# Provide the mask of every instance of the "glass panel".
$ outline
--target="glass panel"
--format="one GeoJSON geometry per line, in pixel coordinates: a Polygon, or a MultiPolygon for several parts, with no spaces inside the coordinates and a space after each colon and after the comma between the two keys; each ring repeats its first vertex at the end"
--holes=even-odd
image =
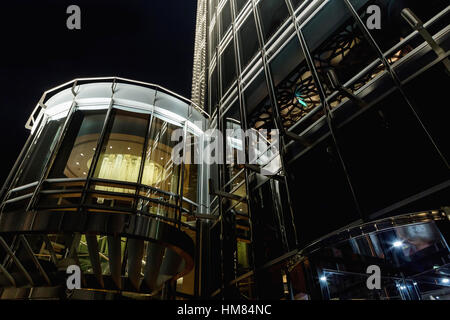
{"type": "Polygon", "coordinates": [[[252,12],[238,31],[239,37],[241,65],[242,70],[247,66],[251,59],[255,56],[258,51],[259,47],[258,39],[256,35],[256,27],[254,17],[252,12]]]}
{"type": "MultiPolygon", "coordinates": [[[[381,228],[386,227],[387,229],[369,233],[330,245],[325,249],[312,254],[313,265],[320,266],[320,284],[325,297],[329,299],[347,300],[352,299],[411,300],[446,300],[450,299],[449,270],[450,265],[449,250],[435,222],[417,223],[400,226],[392,228],[392,220],[379,221],[374,225],[365,227],[381,228]],[[366,271],[368,265],[376,265],[380,267],[381,275],[380,289],[367,290],[367,281],[368,275],[366,271]]],[[[355,228],[355,232],[362,231],[355,228]]]]}
{"type": "MultiPolygon", "coordinates": [[[[369,27],[369,31],[383,52],[385,52],[413,32],[413,28],[409,25],[401,15],[401,11],[405,8],[412,10],[417,17],[424,23],[446,8],[449,4],[448,0],[432,0],[431,2],[423,1],[383,1],[369,0],[362,6],[362,0],[352,0],[350,1],[357,11],[361,19],[369,27]],[[378,18],[376,18],[377,12],[371,9],[368,14],[368,7],[376,5],[380,8],[378,18]]],[[[422,37],[417,37],[416,40],[401,48],[391,56],[389,60],[393,63],[407,54],[415,47],[424,41],[422,37]]]]}
{"type": "Polygon", "coordinates": [[[76,111],[73,116],[70,126],[66,133],[65,137],[51,171],[50,178],[82,178],[86,177],[90,167],[94,153],[104,122],[106,113],[97,111],[93,112],[76,111]]]}
{"type": "Polygon", "coordinates": [[[210,46],[210,60],[211,60],[215,53],[216,48],[217,44],[217,24],[216,22],[212,28],[212,32],[210,34],[211,39],[210,46]]]}
{"type": "Polygon", "coordinates": [[[267,87],[265,81],[265,76],[262,70],[251,82],[249,86],[245,89],[244,94],[245,101],[248,117],[248,124],[249,128],[262,129],[268,129],[275,128],[270,114],[272,111],[272,107],[269,100],[267,87]]]}
{"type": "Polygon", "coordinates": [[[148,120],[148,115],[127,112],[116,110],[112,126],[103,144],[102,149],[95,172],[95,177],[103,179],[133,182],[137,182],[138,178],[144,141],[146,133],[148,120]]]}
{"type": "Polygon", "coordinates": [[[33,148],[31,152],[25,160],[25,164],[21,172],[19,172],[19,178],[15,186],[21,186],[38,180],[42,174],[45,165],[49,159],[51,151],[53,150],[57,142],[57,138],[59,135],[66,118],[54,120],[49,120],[45,125],[31,148],[33,148]]]}
{"type": "MultiPolygon", "coordinates": [[[[349,91],[356,91],[369,82],[378,75],[383,72],[384,68],[380,61],[375,67],[359,75],[359,73],[377,59],[378,55],[366,38],[343,1],[331,1],[326,4],[305,26],[302,30],[309,50],[313,58],[319,77],[327,96],[335,91],[331,83],[327,74],[329,70],[333,70],[337,76],[338,82],[343,85],[357,75],[359,77],[351,82],[348,86],[349,91]]],[[[343,100],[348,100],[340,92],[329,105],[332,107],[338,106],[343,100]]]]}
{"type": "Polygon", "coordinates": [[[199,137],[187,132],[186,143],[185,163],[184,172],[183,197],[195,202],[197,202],[198,176],[198,164],[200,161],[200,142],[199,137]]]}
{"type": "Polygon", "coordinates": [[[265,42],[272,36],[287,18],[289,14],[288,10],[284,1],[274,0],[261,0],[258,6],[260,13],[261,21],[263,29],[263,34],[265,42]]]}
{"type": "Polygon", "coordinates": [[[248,1],[249,0],[234,0],[235,2],[235,6],[236,16],[240,13],[243,8],[248,1]]]}
{"type": "Polygon", "coordinates": [[[154,115],[151,125],[148,141],[144,170],[142,180],[142,184],[148,185],[167,192],[177,193],[180,166],[175,164],[172,159],[172,149],[180,142],[176,141],[172,141],[172,135],[175,135],[174,130],[181,130],[177,133],[182,137],[183,133],[183,129],[180,127],[165,121],[154,115]]]}
{"type": "Polygon", "coordinates": [[[231,83],[236,79],[236,68],[234,48],[234,43],[235,42],[231,41],[226,48],[222,54],[221,59],[222,86],[222,95],[225,94],[226,90],[230,87],[231,83]]]}
{"type": "Polygon", "coordinates": [[[216,107],[216,105],[218,101],[218,76],[217,67],[215,67],[212,73],[210,80],[210,92],[210,109],[211,107],[210,114],[212,114],[213,113],[216,107]]]}
{"type": "Polygon", "coordinates": [[[218,0],[210,0],[209,2],[209,6],[208,10],[210,14],[210,21],[213,18],[216,8],[218,0]]]}
{"type": "Polygon", "coordinates": [[[243,140],[244,138],[242,134],[241,121],[239,106],[239,100],[237,100],[224,115],[225,127],[227,131],[226,132],[227,137],[226,138],[227,173],[225,184],[233,177],[243,168],[243,164],[245,161],[245,155],[243,149],[243,140]]]}
{"type": "Polygon", "coordinates": [[[228,30],[231,24],[231,12],[230,1],[227,1],[220,14],[221,15],[221,19],[220,38],[222,39],[225,34],[228,30]]]}
{"type": "Polygon", "coordinates": [[[395,91],[384,98],[359,117],[357,121],[350,122],[340,129],[340,146],[355,188],[363,211],[369,214],[385,208],[404,199],[411,197],[437,185],[443,183],[449,179],[449,170],[431,143],[411,109],[399,91],[395,91]]]}
{"type": "MultiPolygon", "coordinates": [[[[273,76],[277,100],[284,127],[289,128],[303,118],[321,104],[319,94],[311,73],[304,58],[297,36],[294,36],[274,59],[271,61],[270,66],[273,76]]],[[[323,110],[321,107],[308,122],[310,124],[315,121],[323,115],[323,110]]]]}

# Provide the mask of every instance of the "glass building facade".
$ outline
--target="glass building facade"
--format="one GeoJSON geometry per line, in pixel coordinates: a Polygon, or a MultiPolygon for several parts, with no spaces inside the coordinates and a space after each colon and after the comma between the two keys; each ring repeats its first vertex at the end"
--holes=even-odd
{"type": "Polygon", "coordinates": [[[191,101],[159,86],[120,78],[77,79],[45,93],[25,125],[32,133],[0,192],[0,299],[106,299],[125,298],[148,299],[331,300],[364,299],[397,300],[450,300],[450,184],[448,119],[444,116],[450,70],[450,7],[445,0],[414,1],[403,0],[198,0],[191,101]],[[81,290],[66,290],[66,268],[71,265],[81,266],[81,290]],[[380,288],[369,289],[370,273],[374,266],[380,269],[380,288]],[[222,147],[225,153],[219,153],[213,146],[222,147]]]}
{"type": "MultiPolygon", "coordinates": [[[[222,269],[205,271],[201,287],[203,296],[218,299],[429,299],[449,297],[450,291],[445,279],[449,276],[448,261],[449,150],[448,125],[444,115],[450,67],[447,56],[450,48],[450,8],[447,1],[422,2],[403,0],[198,0],[194,79],[205,79],[206,90],[193,89],[193,95],[211,115],[211,127],[220,129],[237,128],[248,130],[278,129],[280,133],[279,171],[273,176],[260,175],[258,166],[231,164],[220,165],[211,177],[218,192],[211,198],[210,211],[217,219],[205,226],[208,242],[205,265],[218,265],[222,269]],[[381,267],[386,290],[365,290],[367,266],[378,263],[381,267]],[[397,237],[402,244],[397,252],[391,248],[397,237]],[[373,26],[379,16],[381,26],[373,26]],[[418,246],[421,241],[429,245],[418,246]]],[[[241,138],[241,150],[249,152],[248,140],[241,138]]],[[[224,144],[232,145],[234,140],[226,136],[224,144]]]]}

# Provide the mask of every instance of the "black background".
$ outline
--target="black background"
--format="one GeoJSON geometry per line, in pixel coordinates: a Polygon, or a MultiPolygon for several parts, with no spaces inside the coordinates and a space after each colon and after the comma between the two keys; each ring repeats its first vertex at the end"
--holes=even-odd
{"type": "Polygon", "coordinates": [[[189,98],[191,85],[196,9],[196,1],[192,0],[55,0],[15,0],[0,2],[0,108],[1,112],[0,125],[0,147],[2,151],[0,175],[0,185],[4,182],[29,134],[24,125],[43,92],[58,85],[75,78],[84,77],[118,76],[158,84],[189,98]],[[66,26],[66,21],[70,14],[65,13],[69,5],[78,5],[81,10],[81,30],[69,30],[66,26]]]}

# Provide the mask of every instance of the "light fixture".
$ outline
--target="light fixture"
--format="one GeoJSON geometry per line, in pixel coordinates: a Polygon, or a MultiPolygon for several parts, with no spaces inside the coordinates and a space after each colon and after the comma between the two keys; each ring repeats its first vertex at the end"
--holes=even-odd
{"type": "Polygon", "coordinates": [[[321,276],[320,279],[320,281],[324,282],[328,281],[327,280],[326,276],[321,276]]]}
{"type": "Polygon", "coordinates": [[[404,286],[400,286],[401,291],[402,290],[405,290],[407,288],[404,286]]]}
{"type": "Polygon", "coordinates": [[[79,165],[81,163],[77,162],[76,161],[76,165],[79,165]]]}
{"type": "Polygon", "coordinates": [[[417,284],[417,282],[412,282],[414,283],[412,284],[416,286],[417,284]]]}
{"type": "Polygon", "coordinates": [[[79,154],[83,157],[85,155],[82,153],[79,154]]]}
{"type": "Polygon", "coordinates": [[[131,147],[126,148],[129,150],[131,150],[131,147]]]}
{"type": "Polygon", "coordinates": [[[448,278],[443,278],[442,280],[441,278],[441,283],[448,284],[450,281],[448,278]]]}
{"type": "Polygon", "coordinates": [[[403,243],[403,242],[398,240],[393,242],[393,247],[399,248],[402,247],[403,243]]]}
{"type": "Polygon", "coordinates": [[[112,146],[108,147],[111,149],[112,149],[112,146]]]}

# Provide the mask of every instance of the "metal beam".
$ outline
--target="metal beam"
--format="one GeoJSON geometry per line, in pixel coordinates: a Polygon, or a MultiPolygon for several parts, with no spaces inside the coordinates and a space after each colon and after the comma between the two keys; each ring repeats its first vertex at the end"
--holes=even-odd
{"type": "Polygon", "coordinates": [[[27,270],[26,270],[22,264],[11,249],[7,244],[3,238],[3,237],[0,236],[0,245],[6,250],[8,254],[13,260],[16,265],[19,269],[24,275],[27,279],[29,283],[33,286],[34,286],[34,282],[27,270]]]}
{"type": "Polygon", "coordinates": [[[99,254],[99,250],[98,246],[97,235],[89,234],[85,234],[89,255],[92,267],[97,280],[103,289],[104,283],[100,261],[99,254]]]}
{"type": "Polygon", "coordinates": [[[49,277],[36,257],[30,245],[25,236],[26,235],[20,235],[19,238],[24,246],[25,250],[28,254],[39,271],[47,283],[48,285],[52,285],[52,284],[49,277]]]}

